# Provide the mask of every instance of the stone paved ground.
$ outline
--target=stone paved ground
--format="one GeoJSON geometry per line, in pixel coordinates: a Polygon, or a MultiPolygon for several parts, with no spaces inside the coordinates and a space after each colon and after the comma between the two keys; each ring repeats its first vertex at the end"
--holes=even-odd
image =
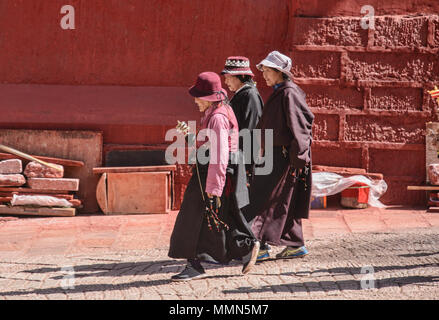
{"type": "MultiPolygon", "coordinates": [[[[241,275],[241,265],[235,262],[227,266],[205,265],[209,277],[185,283],[170,282],[170,276],[184,269],[184,261],[168,259],[167,254],[169,235],[176,213],[160,216],[91,216],[68,218],[40,218],[24,219],[2,218],[0,225],[0,299],[152,299],[157,300],[180,299],[220,299],[224,300],[241,299],[439,299],[439,215],[428,214],[421,210],[370,210],[357,211],[341,210],[312,212],[311,219],[305,221],[305,234],[310,255],[302,259],[269,261],[256,265],[248,275],[241,275]]],[[[283,249],[275,248],[274,253],[283,249]]]]}

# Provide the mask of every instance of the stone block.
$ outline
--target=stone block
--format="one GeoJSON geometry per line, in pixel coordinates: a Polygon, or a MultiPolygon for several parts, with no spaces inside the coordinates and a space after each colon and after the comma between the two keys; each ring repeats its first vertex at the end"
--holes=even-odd
{"type": "Polygon", "coordinates": [[[395,88],[377,87],[371,89],[370,109],[388,111],[396,111],[400,112],[413,111],[422,111],[423,99],[423,94],[422,89],[418,88],[395,88]]]}
{"type": "Polygon", "coordinates": [[[21,186],[25,184],[26,182],[26,180],[24,176],[20,174],[0,174],[0,187],[13,186],[21,186]]]}
{"type": "Polygon", "coordinates": [[[338,140],[339,130],[339,116],[330,114],[316,114],[315,119],[313,125],[313,136],[314,140],[319,140],[319,141],[323,140],[336,141],[338,140]]]}
{"type": "Polygon", "coordinates": [[[361,80],[398,81],[402,81],[423,83],[428,82],[435,82],[439,81],[439,62],[436,54],[406,53],[368,53],[350,52],[347,57],[345,66],[346,72],[346,79],[349,81],[361,80]]]}
{"type": "Polygon", "coordinates": [[[415,17],[387,16],[385,17],[377,17],[375,20],[374,46],[385,47],[426,47],[427,43],[428,29],[428,16],[415,17]]]}
{"type": "Polygon", "coordinates": [[[19,159],[10,159],[8,160],[0,161],[0,174],[18,174],[22,173],[22,161],[19,159]]]}
{"type": "Polygon", "coordinates": [[[409,150],[390,150],[369,148],[369,170],[372,172],[380,172],[385,173],[385,176],[403,176],[424,177],[425,173],[425,152],[420,150],[419,151],[409,150]]]}
{"type": "Polygon", "coordinates": [[[388,186],[386,193],[380,198],[381,202],[387,205],[397,204],[400,205],[418,205],[425,206],[427,200],[425,192],[415,191],[411,191],[407,190],[407,186],[414,185],[422,185],[425,179],[422,177],[418,178],[407,179],[403,181],[401,180],[401,176],[385,176],[385,181],[388,186]]]}
{"type": "Polygon", "coordinates": [[[368,31],[362,28],[360,24],[361,18],[339,17],[333,18],[295,18],[293,26],[293,45],[319,45],[348,46],[366,46],[368,41],[368,31]]]}
{"type": "Polygon", "coordinates": [[[312,150],[313,164],[318,165],[339,167],[362,168],[362,152],[361,148],[332,147],[318,146],[313,145],[312,150]]]}
{"type": "Polygon", "coordinates": [[[387,142],[414,144],[424,144],[425,140],[424,120],[413,117],[368,116],[364,115],[347,115],[346,120],[344,136],[344,141],[354,141],[387,142]]]}
{"type": "Polygon", "coordinates": [[[341,70],[340,65],[340,53],[336,52],[322,51],[300,51],[296,50],[291,53],[292,65],[292,72],[295,78],[313,78],[336,79],[340,78],[340,74],[341,70]]]}
{"type": "Polygon", "coordinates": [[[331,110],[341,110],[352,109],[359,110],[363,108],[364,100],[362,91],[355,88],[347,87],[349,88],[341,88],[337,86],[308,85],[307,85],[302,85],[300,86],[306,94],[306,98],[308,105],[312,108],[319,108],[331,110]]]}
{"type": "Polygon", "coordinates": [[[57,178],[29,178],[27,182],[31,189],[48,190],[53,190],[74,191],[78,191],[79,187],[79,179],[57,178]]]}
{"type": "Polygon", "coordinates": [[[60,170],[56,170],[56,169],[45,166],[37,162],[32,161],[28,163],[24,171],[24,175],[28,178],[63,178],[64,174],[64,168],[62,165],[58,165],[54,164],[53,165],[59,168],[60,168],[60,170]]]}

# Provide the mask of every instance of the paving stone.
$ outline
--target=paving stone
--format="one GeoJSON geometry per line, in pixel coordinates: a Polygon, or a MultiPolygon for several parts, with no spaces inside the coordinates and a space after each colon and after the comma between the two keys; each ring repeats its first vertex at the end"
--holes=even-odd
{"type": "MultiPolygon", "coordinates": [[[[42,224],[39,219],[8,221],[2,228],[2,243],[12,245],[10,253],[0,252],[0,299],[28,298],[37,299],[107,299],[117,300],[132,299],[177,300],[210,299],[218,300],[277,299],[436,299],[439,294],[439,254],[437,250],[439,239],[439,228],[422,226],[415,229],[406,229],[400,224],[383,232],[365,228],[358,232],[353,231],[328,234],[307,239],[307,246],[311,254],[304,259],[292,260],[273,260],[256,265],[248,275],[242,275],[240,263],[232,263],[227,266],[206,265],[207,278],[184,283],[171,282],[170,277],[184,268],[186,260],[174,260],[167,257],[169,234],[164,234],[162,240],[156,239],[160,246],[144,249],[144,244],[132,245],[130,250],[115,247],[99,248],[89,247],[75,248],[83,251],[77,253],[70,251],[59,252],[54,244],[64,242],[72,237],[92,237],[106,231],[99,230],[99,217],[94,217],[92,225],[78,233],[70,232],[76,228],[76,217],[71,219],[71,226],[62,224],[65,234],[55,232],[59,225],[56,218],[43,220],[56,222],[51,224],[42,224]],[[363,266],[373,266],[377,289],[361,290],[361,281],[365,274],[361,272],[363,266]],[[66,274],[61,268],[67,266],[74,266],[74,290],[62,290],[61,283],[66,274]],[[30,249],[19,244],[23,241],[38,244],[41,255],[33,255],[30,249]]],[[[142,216],[142,229],[133,232],[148,233],[148,226],[142,216]]],[[[124,237],[124,232],[112,231],[109,238],[124,237]]],[[[398,211],[377,213],[382,217],[395,216],[398,211]]],[[[136,217],[124,216],[131,224],[135,224],[136,217]]],[[[84,226],[83,222],[91,220],[81,217],[77,225],[84,226]]],[[[337,226],[340,215],[333,215],[337,226]]],[[[78,241],[74,244],[88,246],[78,241]]],[[[309,221],[317,224],[318,219],[309,221]]],[[[274,248],[275,252],[283,248],[274,248]]],[[[376,221],[376,216],[369,221],[376,221]]]]}

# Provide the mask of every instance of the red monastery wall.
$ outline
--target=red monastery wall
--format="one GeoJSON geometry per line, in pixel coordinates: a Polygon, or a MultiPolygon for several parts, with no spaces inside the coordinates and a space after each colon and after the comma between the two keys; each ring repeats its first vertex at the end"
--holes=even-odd
{"type": "Polygon", "coordinates": [[[382,200],[388,204],[423,204],[426,196],[421,192],[407,192],[407,185],[422,183],[425,179],[425,124],[429,121],[437,121],[436,108],[426,91],[439,83],[438,33],[439,3],[431,1],[368,1],[376,9],[375,30],[361,28],[360,1],[333,1],[317,7],[317,1],[311,1],[309,6],[301,5],[291,26],[289,51],[295,63],[294,73],[297,81],[308,94],[308,101],[316,115],[314,133],[316,141],[313,147],[315,163],[329,165],[365,168],[368,172],[382,172],[389,187],[382,200]]]}
{"type": "MultiPolygon", "coordinates": [[[[158,0],[96,1],[74,0],[68,1],[75,9],[75,30],[64,30],[60,27],[61,7],[68,3],[60,0],[0,0],[0,128],[79,129],[103,130],[106,153],[112,150],[141,150],[165,147],[164,133],[179,120],[189,120],[198,117],[195,106],[186,92],[200,71],[221,71],[226,57],[232,55],[244,55],[250,58],[253,66],[274,49],[290,55],[293,60],[295,80],[306,91],[308,101],[316,116],[313,151],[315,164],[364,168],[371,172],[382,172],[390,188],[382,199],[384,203],[424,204],[423,193],[405,191],[408,184],[420,184],[425,178],[425,122],[437,120],[435,106],[425,90],[439,83],[439,1],[366,1],[375,8],[375,30],[365,30],[360,26],[362,1],[302,1],[282,0],[166,1],[158,0]]],[[[176,205],[180,203],[189,174],[187,167],[179,166],[176,177],[176,205]]],[[[264,99],[269,93],[258,71],[253,67],[264,99]]]]}

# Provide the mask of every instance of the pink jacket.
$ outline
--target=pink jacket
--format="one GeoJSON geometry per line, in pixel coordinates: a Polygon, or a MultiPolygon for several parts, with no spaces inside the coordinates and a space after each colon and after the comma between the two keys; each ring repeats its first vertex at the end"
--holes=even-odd
{"type": "Polygon", "coordinates": [[[238,143],[239,127],[233,110],[228,104],[221,104],[217,107],[213,106],[206,110],[201,122],[201,127],[209,129],[207,136],[211,144],[210,151],[210,161],[209,165],[205,192],[218,196],[222,195],[225,184],[226,176],[226,171],[229,159],[229,152],[236,152],[238,149],[238,143]],[[215,146],[214,139],[210,136],[215,134],[217,138],[216,149],[215,146]]]}

